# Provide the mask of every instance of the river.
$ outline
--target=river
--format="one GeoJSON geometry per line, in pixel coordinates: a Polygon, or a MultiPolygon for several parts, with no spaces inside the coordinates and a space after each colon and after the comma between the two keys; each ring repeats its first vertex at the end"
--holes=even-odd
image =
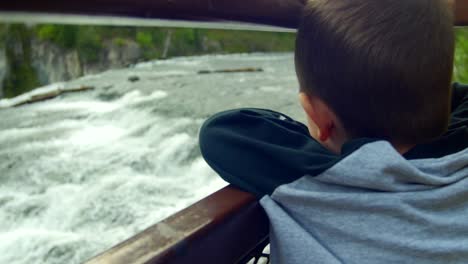
{"type": "Polygon", "coordinates": [[[142,63],[126,69],[113,70],[67,82],[66,86],[95,86],[93,91],[64,94],[52,100],[0,110],[0,263],[80,263],[217,190],[225,185],[200,157],[197,140],[198,131],[204,120],[213,113],[227,109],[243,107],[268,108],[283,112],[295,118],[303,119],[297,100],[297,87],[292,53],[279,54],[248,54],[187,57],[142,63]],[[262,72],[198,74],[200,70],[232,69],[244,67],[262,68],[262,72]],[[127,79],[137,76],[139,80],[132,83],[127,79]]]}

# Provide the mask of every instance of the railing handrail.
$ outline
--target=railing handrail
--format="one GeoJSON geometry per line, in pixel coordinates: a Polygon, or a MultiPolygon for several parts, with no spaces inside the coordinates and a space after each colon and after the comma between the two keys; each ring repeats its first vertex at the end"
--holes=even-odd
{"type": "Polygon", "coordinates": [[[90,260],[85,264],[95,264],[162,263],[166,264],[185,263],[237,263],[262,244],[268,239],[269,222],[262,208],[252,195],[229,186],[220,190],[189,207],[152,226],[140,233],[90,260]]]}
{"type": "MultiPolygon", "coordinates": [[[[246,22],[292,28],[297,28],[301,10],[306,0],[251,0],[247,1],[235,0],[166,0],[89,0],[69,1],[47,0],[21,0],[20,2],[12,1],[0,1],[0,11],[15,12],[44,13],[51,13],[73,15],[122,16],[143,18],[174,19],[202,21],[211,21],[222,20],[246,22]]],[[[468,25],[468,0],[447,0],[454,6],[455,18],[455,25],[468,25]]]]}

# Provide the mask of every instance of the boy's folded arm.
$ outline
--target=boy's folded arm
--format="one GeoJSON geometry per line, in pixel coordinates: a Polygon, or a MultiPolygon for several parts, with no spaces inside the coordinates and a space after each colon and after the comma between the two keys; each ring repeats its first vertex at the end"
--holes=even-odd
{"type": "Polygon", "coordinates": [[[208,119],[202,127],[200,133],[200,146],[202,154],[207,162],[223,179],[240,188],[255,194],[258,198],[271,193],[279,186],[293,181],[305,175],[317,175],[335,164],[340,157],[330,152],[310,137],[306,126],[274,111],[258,109],[238,109],[220,113],[208,119]]]}
{"type": "Polygon", "coordinates": [[[452,111],[456,110],[459,106],[461,106],[464,101],[465,103],[468,99],[468,85],[464,84],[457,83],[453,83],[452,90],[452,111]]]}
{"type": "Polygon", "coordinates": [[[459,84],[454,82],[452,92],[452,110],[449,130],[457,129],[464,126],[468,126],[468,85],[459,84]]]}

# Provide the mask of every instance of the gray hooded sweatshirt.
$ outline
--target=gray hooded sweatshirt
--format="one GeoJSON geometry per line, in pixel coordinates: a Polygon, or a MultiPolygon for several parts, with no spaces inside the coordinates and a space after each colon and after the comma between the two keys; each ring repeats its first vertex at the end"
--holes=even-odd
{"type": "Polygon", "coordinates": [[[210,117],[203,125],[200,132],[200,150],[207,163],[225,180],[238,187],[254,194],[259,198],[271,221],[271,263],[468,263],[468,86],[454,83],[452,93],[452,112],[448,132],[433,141],[417,145],[403,155],[399,154],[389,143],[378,139],[356,138],[344,144],[340,154],[332,153],[311,137],[307,126],[281,113],[270,110],[248,108],[225,111],[210,117]]]}
{"type": "Polygon", "coordinates": [[[388,142],[378,141],[366,144],[318,176],[305,176],[291,183],[279,186],[271,196],[266,196],[260,201],[270,219],[271,258],[273,264],[280,263],[300,264],[307,263],[468,263],[468,148],[461,151],[441,158],[408,160],[401,156],[388,142]]]}

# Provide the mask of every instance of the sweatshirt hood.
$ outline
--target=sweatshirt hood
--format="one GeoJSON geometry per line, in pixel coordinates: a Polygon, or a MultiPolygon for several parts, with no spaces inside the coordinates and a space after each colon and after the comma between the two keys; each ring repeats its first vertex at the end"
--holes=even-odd
{"type": "Polygon", "coordinates": [[[362,146],[327,170],[315,177],[307,175],[291,183],[278,187],[271,197],[266,196],[260,201],[269,216],[271,226],[270,233],[272,263],[314,263],[319,259],[321,263],[430,263],[434,264],[453,263],[465,263],[468,258],[468,223],[468,149],[440,158],[407,160],[386,141],[377,141],[362,146]]]}
{"type": "Polygon", "coordinates": [[[468,148],[460,152],[439,158],[407,160],[393,148],[389,142],[383,141],[379,141],[366,144],[320,175],[314,178],[315,181],[328,184],[350,187],[362,188],[370,190],[389,192],[398,192],[426,190],[456,183],[461,180],[468,177],[468,148]]]}

